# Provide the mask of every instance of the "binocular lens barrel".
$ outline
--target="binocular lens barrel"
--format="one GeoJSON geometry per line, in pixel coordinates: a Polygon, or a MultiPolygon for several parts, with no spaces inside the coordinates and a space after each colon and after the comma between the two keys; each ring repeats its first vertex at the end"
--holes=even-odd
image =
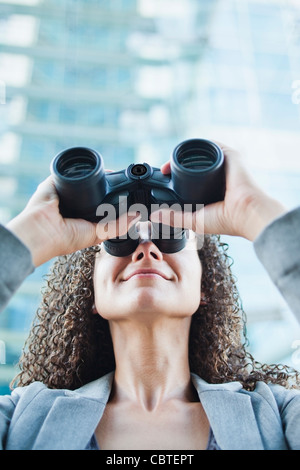
{"type": "Polygon", "coordinates": [[[83,155],[85,154],[78,155],[66,154],[65,157],[60,159],[57,164],[57,169],[60,175],[66,178],[76,179],[85,177],[91,174],[96,167],[98,161],[94,157],[94,155],[89,154],[83,155]]]}
{"type": "MultiPolygon", "coordinates": [[[[99,222],[99,216],[96,215],[98,206],[106,201],[119,210],[121,202],[115,202],[117,196],[124,193],[129,195],[133,201],[145,204],[147,208],[151,202],[151,190],[159,185],[158,189],[155,194],[160,194],[163,200],[167,192],[175,201],[179,201],[182,208],[187,204],[192,205],[188,210],[196,210],[198,205],[204,205],[223,200],[225,195],[225,177],[224,156],[220,147],[213,142],[203,139],[191,139],[180,143],[174,150],[171,156],[171,181],[162,174],[157,181],[157,175],[152,177],[153,169],[147,164],[132,164],[127,169],[112,175],[114,179],[106,177],[102,155],[93,150],[85,147],[73,147],[60,152],[53,160],[51,164],[51,171],[60,202],[60,211],[63,217],[80,218],[95,222],[99,222]]],[[[182,249],[186,242],[186,235],[185,230],[172,228],[171,232],[165,237],[164,227],[160,224],[154,227],[153,241],[164,253],[173,253],[182,249]]],[[[117,256],[126,256],[134,251],[140,242],[130,232],[127,240],[120,238],[112,239],[105,242],[105,248],[111,254],[117,256]]]]}
{"type": "Polygon", "coordinates": [[[171,157],[171,173],[175,191],[186,203],[195,204],[207,204],[222,200],[225,193],[225,182],[224,159],[223,153],[220,147],[213,142],[203,139],[193,139],[182,142],[175,148],[171,157]]]}
{"type": "Polygon", "coordinates": [[[97,208],[101,200],[105,197],[106,191],[106,183],[104,167],[102,156],[95,151],[84,147],[75,147],[63,151],[56,156],[51,165],[51,171],[53,175],[55,184],[60,200],[60,211],[64,217],[83,218],[87,220],[95,221],[97,208]]]}

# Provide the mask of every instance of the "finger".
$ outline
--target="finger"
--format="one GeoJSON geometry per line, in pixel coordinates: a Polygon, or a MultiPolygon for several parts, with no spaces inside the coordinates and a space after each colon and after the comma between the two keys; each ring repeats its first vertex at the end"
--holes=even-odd
{"type": "Polygon", "coordinates": [[[50,175],[43,181],[39,184],[35,192],[30,199],[28,203],[28,205],[32,204],[33,203],[45,202],[55,200],[59,201],[58,200],[58,196],[54,183],[52,176],[53,175],[50,175]]]}
{"type": "Polygon", "coordinates": [[[126,213],[121,215],[117,220],[117,236],[121,236],[126,235],[129,229],[138,222],[141,218],[141,214],[138,212],[133,212],[129,213],[126,213]]]}
{"type": "Polygon", "coordinates": [[[72,236],[67,238],[69,239],[67,250],[64,250],[64,253],[71,253],[88,247],[93,246],[102,242],[101,238],[98,238],[97,233],[97,224],[88,221],[83,219],[64,218],[65,234],[72,234],[72,236]],[[70,239],[72,241],[70,244],[70,239]]]}
{"type": "Polygon", "coordinates": [[[189,230],[193,231],[199,235],[208,234],[221,234],[228,233],[228,228],[224,224],[224,205],[223,201],[222,201],[205,206],[198,210],[193,212],[187,211],[175,211],[171,209],[161,209],[152,213],[150,216],[151,221],[189,230]]]}
{"type": "Polygon", "coordinates": [[[228,152],[232,151],[237,152],[237,150],[222,142],[215,140],[212,141],[222,149],[224,153],[227,152],[228,152]]]}
{"type": "Polygon", "coordinates": [[[106,220],[104,219],[98,223],[96,229],[97,237],[103,241],[121,236],[125,236],[130,228],[141,219],[141,214],[137,213],[126,213],[121,215],[118,219],[106,220]]]}
{"type": "Polygon", "coordinates": [[[171,170],[170,161],[166,162],[161,166],[161,172],[166,175],[171,173],[171,170]]]}
{"type": "Polygon", "coordinates": [[[174,227],[191,230],[199,234],[202,234],[204,230],[204,208],[198,210],[194,212],[188,211],[178,211],[170,209],[165,208],[154,212],[150,215],[150,220],[153,222],[160,223],[174,227]]]}

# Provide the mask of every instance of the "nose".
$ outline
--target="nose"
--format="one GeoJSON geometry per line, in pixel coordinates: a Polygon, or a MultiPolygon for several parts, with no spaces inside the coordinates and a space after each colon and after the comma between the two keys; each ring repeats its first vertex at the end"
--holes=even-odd
{"type": "Polygon", "coordinates": [[[132,261],[138,261],[142,259],[154,259],[159,260],[163,259],[163,255],[159,249],[151,240],[151,222],[141,222],[137,224],[137,229],[139,233],[140,242],[136,249],[132,255],[132,261]]]}
{"type": "Polygon", "coordinates": [[[147,241],[142,240],[132,255],[132,261],[135,262],[140,260],[143,259],[147,260],[147,259],[151,260],[155,259],[156,260],[162,260],[163,256],[161,252],[157,246],[151,241],[147,240],[147,241]]]}

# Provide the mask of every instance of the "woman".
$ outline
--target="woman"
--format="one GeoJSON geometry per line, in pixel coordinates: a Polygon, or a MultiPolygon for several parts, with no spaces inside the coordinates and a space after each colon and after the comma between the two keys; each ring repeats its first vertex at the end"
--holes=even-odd
{"type": "MultiPolygon", "coordinates": [[[[242,324],[237,294],[226,253],[214,233],[241,236],[253,241],[258,255],[282,290],[296,314],[300,304],[296,286],[299,279],[300,249],[290,254],[291,244],[299,248],[299,210],[288,213],[282,205],[265,194],[256,186],[244,169],[239,155],[233,150],[223,146],[226,160],[226,200],[204,207],[204,225],[199,228],[203,213],[197,213],[184,220],[185,228],[203,230],[207,234],[200,252],[187,248],[177,253],[164,255],[147,236],[143,236],[133,254],[124,258],[112,257],[98,246],[105,238],[105,231],[93,224],[82,220],[63,220],[59,213],[57,195],[49,179],[41,185],[23,212],[7,226],[20,240],[5,231],[3,237],[14,246],[14,254],[22,252],[23,276],[32,269],[30,254],[35,266],[58,255],[72,254],[58,259],[54,265],[26,350],[20,362],[22,371],[15,381],[21,386],[0,401],[2,442],[5,448],[66,449],[275,449],[300,448],[300,391],[289,388],[292,380],[299,385],[298,374],[286,368],[259,366],[246,351],[240,336],[242,324]],[[274,251],[280,246],[282,252],[274,258],[274,251]],[[285,236],[280,244],[276,236],[285,236]]],[[[139,219],[135,215],[121,217],[116,236],[124,233],[139,219]]],[[[17,277],[2,298],[3,305],[21,280],[20,268],[17,277]]],[[[166,210],[152,215],[152,220],[167,222],[169,214],[166,210]]],[[[12,255],[8,249],[6,262],[12,264],[12,255]]],[[[167,163],[161,168],[165,174],[171,169],[167,163]]],[[[181,224],[181,218],[177,216],[172,225],[181,224]]]]}

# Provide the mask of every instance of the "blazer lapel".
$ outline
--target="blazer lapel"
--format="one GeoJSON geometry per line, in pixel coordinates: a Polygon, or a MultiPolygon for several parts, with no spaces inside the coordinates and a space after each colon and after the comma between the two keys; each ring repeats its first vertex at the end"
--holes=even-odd
{"type": "MultiPolygon", "coordinates": [[[[33,449],[46,449],[57,450],[61,449],[80,450],[86,447],[102,416],[111,391],[114,373],[113,372],[75,391],[64,391],[64,395],[56,398],[47,415],[37,435],[33,449]]],[[[239,393],[242,387],[239,382],[233,382],[226,384],[209,384],[193,373],[192,380],[198,392],[199,398],[204,408],[218,444],[222,450],[249,449],[255,449],[259,450],[264,448],[249,395],[243,393],[239,393]]]]}
{"type": "Polygon", "coordinates": [[[263,450],[264,446],[260,435],[252,405],[250,396],[243,393],[239,393],[242,387],[239,382],[233,382],[226,384],[209,384],[192,373],[192,378],[194,385],[198,392],[200,400],[206,413],[218,444],[222,450],[263,450]]]}
{"type": "Polygon", "coordinates": [[[95,429],[101,418],[110,394],[113,377],[113,373],[111,373],[75,391],[65,391],[65,395],[56,398],[37,436],[33,449],[38,450],[44,449],[57,450],[80,450],[85,448],[92,436],[95,429]]]}

